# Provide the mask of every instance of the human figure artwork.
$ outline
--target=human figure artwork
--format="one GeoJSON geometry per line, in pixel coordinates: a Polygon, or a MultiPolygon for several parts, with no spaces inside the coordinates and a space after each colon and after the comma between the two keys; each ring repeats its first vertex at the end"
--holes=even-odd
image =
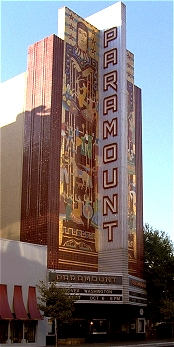
{"type": "Polygon", "coordinates": [[[128,253],[130,262],[135,262],[136,260],[136,205],[136,185],[135,162],[135,120],[134,101],[133,84],[129,81],[127,81],[128,99],[128,155],[128,253]]]}
{"type": "Polygon", "coordinates": [[[133,85],[132,83],[128,81],[127,83],[128,97],[128,160],[129,164],[135,166],[135,118],[134,109],[133,90],[133,85]]]}
{"type": "Polygon", "coordinates": [[[66,24],[65,47],[65,68],[62,107],[61,151],[61,166],[60,170],[61,174],[60,179],[60,200],[63,213],[59,216],[63,221],[63,230],[58,230],[62,233],[61,242],[61,247],[75,248],[79,249],[83,244],[83,249],[95,251],[95,237],[89,243],[89,239],[85,239],[86,231],[95,235],[95,230],[97,227],[97,207],[96,203],[97,199],[97,184],[96,177],[98,158],[97,159],[98,151],[98,129],[96,124],[98,123],[98,53],[97,49],[98,43],[98,31],[93,26],[82,20],[76,15],[68,9],[66,9],[66,15],[69,20],[66,24]],[[81,230],[81,233],[75,233],[70,236],[62,231],[72,227],[72,230],[81,230]],[[90,246],[93,241],[93,247],[90,246]]]}
{"type": "Polygon", "coordinates": [[[128,159],[131,164],[135,165],[135,122],[134,117],[131,112],[128,118],[128,159]]]}

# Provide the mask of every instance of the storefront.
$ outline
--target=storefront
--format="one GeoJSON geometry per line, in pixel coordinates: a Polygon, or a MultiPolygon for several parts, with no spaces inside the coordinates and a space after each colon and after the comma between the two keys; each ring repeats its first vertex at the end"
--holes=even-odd
{"type": "Polygon", "coordinates": [[[142,317],[140,313],[140,308],[132,306],[127,305],[101,304],[93,304],[89,305],[81,304],[77,304],[75,309],[74,316],[70,323],[66,323],[62,324],[59,328],[59,338],[61,339],[82,338],[86,341],[105,341],[112,340],[114,341],[124,339],[122,340],[130,339],[143,339],[145,336],[145,325],[144,310],[142,317]]]}
{"type": "Polygon", "coordinates": [[[145,281],[129,275],[126,282],[124,274],[108,273],[95,273],[75,271],[49,270],[48,278],[49,282],[57,281],[57,286],[68,289],[70,295],[77,295],[77,300],[75,303],[75,309],[71,322],[59,325],[59,339],[82,339],[91,341],[95,341],[99,340],[103,341],[112,339],[114,340],[118,339],[137,338],[141,339],[145,337],[145,311],[147,303],[145,281]]]}
{"type": "Polygon", "coordinates": [[[46,247],[16,241],[4,240],[1,239],[1,272],[0,295],[0,343],[9,346],[16,344],[19,346],[31,346],[46,345],[46,321],[42,316],[38,308],[37,297],[37,285],[40,280],[46,280],[47,267],[46,266],[46,247]]]}

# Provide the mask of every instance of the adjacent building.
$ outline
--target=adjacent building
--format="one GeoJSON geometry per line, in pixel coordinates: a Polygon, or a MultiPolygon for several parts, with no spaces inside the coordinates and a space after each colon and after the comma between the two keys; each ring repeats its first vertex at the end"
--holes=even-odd
{"type": "Polygon", "coordinates": [[[1,263],[0,270],[0,345],[11,346],[15,344],[18,346],[46,346],[47,322],[46,318],[43,318],[38,308],[37,303],[38,292],[36,285],[39,284],[39,280],[46,281],[47,279],[47,247],[13,240],[1,239],[0,244],[1,263]]]}
{"type": "MultiPolygon", "coordinates": [[[[143,278],[143,221],[142,152],[142,130],[141,89],[134,84],[134,55],[126,49],[126,7],[122,2],[118,2],[86,19],[82,18],[66,7],[60,9],[58,16],[58,36],[52,35],[30,46],[28,52],[28,65],[27,72],[18,78],[21,87],[21,93],[18,97],[21,104],[16,120],[11,124],[5,124],[2,129],[4,152],[4,163],[2,175],[5,185],[2,189],[2,201],[5,206],[2,211],[2,237],[47,246],[47,265],[49,282],[56,280],[58,286],[69,288],[70,293],[78,295],[73,322],[62,327],[62,337],[79,337],[79,330],[82,338],[102,334],[112,337],[145,333],[146,283],[143,278]],[[8,183],[15,167],[17,174],[12,179],[12,187],[17,193],[12,200],[8,183]],[[26,93],[26,100],[21,94],[26,93]],[[11,137],[7,136],[11,130],[11,137]]],[[[13,80],[5,82],[5,86],[13,80]]]]}

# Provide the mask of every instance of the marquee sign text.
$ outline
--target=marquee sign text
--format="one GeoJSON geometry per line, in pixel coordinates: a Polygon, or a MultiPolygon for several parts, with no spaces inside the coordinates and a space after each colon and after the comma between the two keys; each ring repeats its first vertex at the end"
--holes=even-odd
{"type": "Polygon", "coordinates": [[[122,276],[117,276],[97,275],[89,275],[79,274],[59,273],[51,273],[50,271],[49,276],[49,281],[65,282],[78,283],[84,283],[103,284],[111,284],[122,285],[122,276]]]}

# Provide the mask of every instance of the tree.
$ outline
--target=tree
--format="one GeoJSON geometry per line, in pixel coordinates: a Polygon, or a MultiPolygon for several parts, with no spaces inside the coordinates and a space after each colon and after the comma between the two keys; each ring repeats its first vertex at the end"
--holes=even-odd
{"type": "Polygon", "coordinates": [[[57,328],[58,324],[66,321],[70,320],[71,317],[74,309],[74,302],[78,299],[74,295],[70,295],[67,289],[57,287],[55,282],[53,282],[49,285],[46,284],[42,281],[40,281],[40,285],[37,285],[40,294],[39,301],[39,307],[42,312],[43,310],[44,316],[49,317],[54,321],[55,321],[56,335],[56,346],[57,344],[57,328]]]}
{"type": "Polygon", "coordinates": [[[145,277],[147,284],[147,293],[148,305],[147,309],[148,317],[152,322],[156,322],[162,320],[172,320],[174,317],[174,247],[172,242],[166,234],[166,233],[162,231],[154,230],[147,223],[144,228],[144,237],[145,259],[145,277]]]}

